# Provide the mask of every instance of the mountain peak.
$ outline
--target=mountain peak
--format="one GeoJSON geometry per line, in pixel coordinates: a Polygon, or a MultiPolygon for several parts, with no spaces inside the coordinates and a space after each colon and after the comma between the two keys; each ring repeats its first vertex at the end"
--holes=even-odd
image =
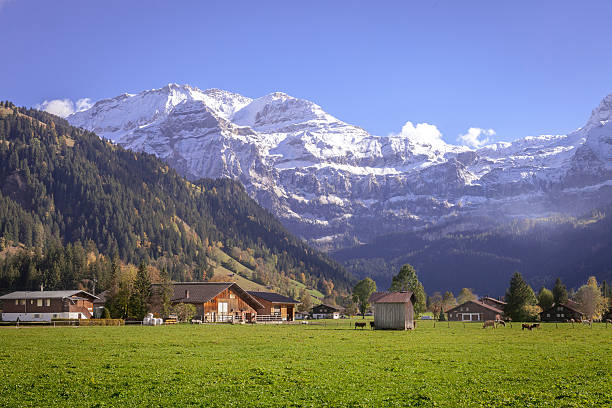
{"type": "Polygon", "coordinates": [[[597,108],[593,110],[589,119],[587,123],[586,128],[590,128],[599,126],[604,125],[612,120],[612,94],[609,94],[602,100],[597,108]]]}

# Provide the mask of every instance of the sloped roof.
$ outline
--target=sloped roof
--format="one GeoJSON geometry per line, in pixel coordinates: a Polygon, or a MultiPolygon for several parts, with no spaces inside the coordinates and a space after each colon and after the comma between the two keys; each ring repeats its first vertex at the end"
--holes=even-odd
{"type": "Polygon", "coordinates": [[[0,296],[0,300],[26,299],[57,298],[65,298],[72,297],[76,295],[86,296],[91,299],[98,299],[98,297],[87,292],[82,290],[62,290],[60,291],[17,291],[7,294],[3,296],[0,296]]]}
{"type": "MultiPolygon", "coordinates": [[[[205,303],[211,300],[225,290],[231,288],[241,296],[241,298],[255,309],[264,307],[263,305],[234,282],[183,282],[183,283],[173,283],[173,294],[171,297],[171,302],[178,303],[205,303]],[[185,297],[188,291],[190,297],[185,297]]],[[[156,288],[162,285],[154,283],[153,287],[156,288]]]]}
{"type": "Polygon", "coordinates": [[[454,310],[465,305],[469,303],[472,303],[476,305],[493,311],[497,313],[501,314],[505,313],[501,310],[497,308],[487,304],[477,301],[470,300],[470,301],[465,302],[452,308],[447,310],[447,312],[456,311],[454,310]]]}
{"type": "Polygon", "coordinates": [[[345,310],[341,307],[323,303],[320,304],[313,307],[313,311],[318,308],[323,307],[325,307],[339,312],[343,310],[345,310]]]}
{"type": "MultiPolygon", "coordinates": [[[[559,305],[561,306],[570,310],[576,313],[583,314],[585,314],[580,310],[579,309],[579,304],[573,301],[569,301],[559,305]]],[[[556,304],[552,304],[554,305],[550,308],[541,312],[540,313],[540,314],[547,313],[553,311],[558,305],[556,304]]]]}
{"type": "Polygon", "coordinates": [[[250,291],[246,291],[251,295],[258,298],[265,300],[272,303],[276,303],[289,304],[287,303],[299,304],[300,302],[286,296],[273,292],[266,292],[250,291]]]}
{"type": "Polygon", "coordinates": [[[485,300],[488,300],[501,305],[505,305],[506,303],[507,302],[494,298],[490,297],[486,296],[488,297],[483,297],[479,300],[482,302],[485,300]]]}
{"type": "Polygon", "coordinates": [[[373,303],[408,303],[408,302],[412,303],[414,299],[413,293],[409,291],[402,292],[384,292],[379,295],[370,297],[370,301],[373,303]],[[374,300],[371,299],[374,297],[374,300]]]}

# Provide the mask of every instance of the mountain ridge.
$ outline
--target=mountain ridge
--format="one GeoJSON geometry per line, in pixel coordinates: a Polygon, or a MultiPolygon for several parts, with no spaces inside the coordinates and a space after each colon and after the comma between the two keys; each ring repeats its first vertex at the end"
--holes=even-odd
{"type": "Polygon", "coordinates": [[[170,84],[163,88],[95,102],[91,109],[75,113],[67,118],[70,123],[92,131],[129,149],[151,153],[161,158],[189,179],[226,177],[241,181],[251,196],[281,219],[290,230],[321,247],[345,246],[368,241],[379,235],[419,228],[474,214],[507,221],[525,216],[544,216],[556,213],[578,215],[612,201],[612,125],[609,121],[612,94],[604,98],[583,127],[566,135],[529,136],[512,142],[499,142],[476,149],[447,144],[433,125],[407,123],[399,134],[384,136],[371,135],[362,128],[344,122],[328,114],[318,104],[277,92],[255,99],[216,89],[203,91],[188,85],[170,84]]]}

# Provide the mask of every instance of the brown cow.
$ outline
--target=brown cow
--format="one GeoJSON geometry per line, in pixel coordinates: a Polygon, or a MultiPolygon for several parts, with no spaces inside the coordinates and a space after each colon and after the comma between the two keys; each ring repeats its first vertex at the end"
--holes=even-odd
{"type": "Polygon", "coordinates": [[[486,321],[485,321],[483,325],[483,329],[487,327],[491,327],[495,328],[495,322],[492,320],[488,320],[486,321]]]}
{"type": "Polygon", "coordinates": [[[532,330],[532,326],[531,325],[527,323],[523,323],[522,326],[522,330],[527,329],[531,331],[532,330]]]}
{"type": "Polygon", "coordinates": [[[366,322],[355,322],[355,330],[358,327],[362,328],[362,329],[366,327],[366,322]]]}

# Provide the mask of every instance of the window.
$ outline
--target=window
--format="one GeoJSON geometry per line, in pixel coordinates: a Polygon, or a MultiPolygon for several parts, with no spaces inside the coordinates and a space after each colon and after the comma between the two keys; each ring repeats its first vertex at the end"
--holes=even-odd
{"type": "Polygon", "coordinates": [[[24,305],[26,304],[26,300],[25,299],[21,299],[19,300],[20,304],[20,305],[24,305]]]}
{"type": "Polygon", "coordinates": [[[18,305],[19,304],[19,300],[17,299],[15,299],[15,305],[18,305]]]}
{"type": "Polygon", "coordinates": [[[53,318],[57,318],[58,316],[58,314],[53,314],[53,318]]]}
{"type": "Polygon", "coordinates": [[[561,313],[561,317],[565,317],[563,313],[561,313]]]}
{"type": "Polygon", "coordinates": [[[230,293],[229,297],[230,299],[234,299],[235,298],[235,294],[231,293],[230,293]]]}
{"type": "Polygon", "coordinates": [[[44,299],[45,303],[44,305],[48,307],[50,306],[50,299],[46,298],[48,299],[44,299]]]}
{"type": "Polygon", "coordinates": [[[34,314],[34,318],[40,318],[40,314],[34,314]]]}
{"type": "Polygon", "coordinates": [[[550,313],[547,313],[546,317],[547,316],[549,319],[550,317],[550,313]]]}
{"type": "Polygon", "coordinates": [[[219,302],[218,305],[218,313],[223,314],[229,313],[228,312],[228,303],[226,302],[219,302]]]}
{"type": "Polygon", "coordinates": [[[43,305],[43,299],[39,299],[35,300],[37,301],[37,307],[42,307],[43,305]]]}
{"type": "Polygon", "coordinates": [[[562,316],[558,313],[557,312],[556,317],[559,317],[562,316]]]}
{"type": "Polygon", "coordinates": [[[558,311],[562,311],[563,309],[562,305],[561,307],[560,305],[557,309],[558,311]]]}

